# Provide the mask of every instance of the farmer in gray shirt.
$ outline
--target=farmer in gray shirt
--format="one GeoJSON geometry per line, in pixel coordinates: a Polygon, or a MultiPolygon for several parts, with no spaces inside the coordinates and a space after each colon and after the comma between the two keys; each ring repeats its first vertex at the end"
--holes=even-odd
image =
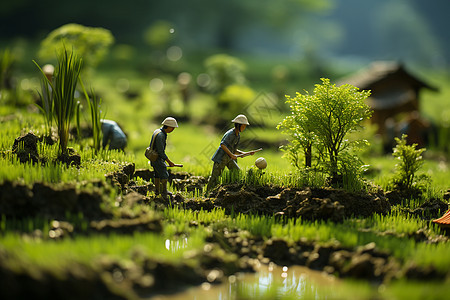
{"type": "Polygon", "coordinates": [[[176,128],[178,127],[177,121],[171,117],[167,117],[162,123],[163,127],[155,130],[152,137],[155,136],[154,141],[154,147],[158,155],[157,161],[152,161],[151,164],[154,170],[154,174],[155,192],[156,195],[161,194],[162,198],[166,200],[171,193],[167,191],[167,184],[169,176],[167,169],[166,161],[169,167],[182,167],[182,165],[173,163],[168,157],[165,152],[167,136],[167,134],[172,132],[176,128]]]}
{"type": "Polygon", "coordinates": [[[253,155],[256,151],[244,152],[237,149],[240,138],[240,132],[244,131],[247,125],[249,125],[246,115],[239,115],[231,121],[235,124],[235,127],[227,131],[222,138],[219,148],[217,149],[212,158],[212,160],[214,163],[212,171],[207,187],[207,192],[214,188],[218,183],[218,179],[226,166],[232,172],[241,170],[240,169],[236,162],[237,158],[242,156],[253,155]]]}
{"type": "Polygon", "coordinates": [[[104,150],[109,143],[109,150],[114,150],[118,149],[123,151],[127,144],[127,140],[126,136],[122,130],[119,126],[115,121],[102,119],[101,122],[101,128],[103,136],[103,140],[102,142],[104,150]]]}

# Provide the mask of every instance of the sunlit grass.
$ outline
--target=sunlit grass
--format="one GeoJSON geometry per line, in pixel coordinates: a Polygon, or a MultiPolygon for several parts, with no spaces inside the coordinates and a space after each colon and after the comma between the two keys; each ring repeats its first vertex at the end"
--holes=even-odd
{"type": "Polygon", "coordinates": [[[369,218],[361,219],[349,219],[344,222],[353,228],[370,229],[374,231],[394,233],[399,235],[406,234],[412,234],[421,229],[427,228],[434,235],[440,235],[440,230],[433,223],[431,224],[427,221],[423,220],[418,217],[403,213],[397,208],[392,210],[392,212],[386,215],[375,214],[369,218]]]}
{"type": "MultiPolygon", "coordinates": [[[[94,179],[99,180],[105,180],[105,175],[120,169],[121,165],[117,163],[110,163],[100,160],[84,160],[80,167],[70,166],[60,163],[51,163],[43,165],[38,164],[34,164],[30,162],[26,163],[20,163],[18,159],[12,154],[6,154],[6,159],[0,159],[0,183],[6,180],[11,181],[20,181],[29,184],[36,182],[47,182],[51,183],[70,182],[77,182],[85,180],[90,180],[94,179]]],[[[110,153],[104,154],[108,158],[110,153]]],[[[115,155],[111,155],[110,162],[114,156],[115,155]]]]}
{"type": "MultiPolygon", "coordinates": [[[[423,266],[433,265],[444,272],[450,268],[450,259],[444,254],[450,247],[448,243],[443,243],[432,245],[417,242],[408,236],[420,229],[427,228],[426,222],[414,217],[403,217],[399,214],[384,216],[377,215],[364,219],[349,219],[340,224],[324,221],[304,221],[291,219],[285,220],[273,217],[242,214],[227,216],[222,209],[215,209],[210,213],[204,211],[196,212],[188,211],[170,207],[165,210],[165,216],[180,230],[190,231],[182,224],[193,221],[204,224],[215,223],[230,229],[234,228],[247,231],[252,235],[267,238],[275,237],[285,239],[292,242],[303,240],[316,241],[322,243],[337,242],[344,246],[352,248],[374,242],[379,250],[386,250],[402,261],[411,261],[423,266]],[[383,235],[379,234],[387,231],[394,234],[383,235]],[[368,231],[363,229],[372,229],[368,231]]],[[[432,226],[428,229],[435,235],[439,234],[439,230],[432,226]]]]}

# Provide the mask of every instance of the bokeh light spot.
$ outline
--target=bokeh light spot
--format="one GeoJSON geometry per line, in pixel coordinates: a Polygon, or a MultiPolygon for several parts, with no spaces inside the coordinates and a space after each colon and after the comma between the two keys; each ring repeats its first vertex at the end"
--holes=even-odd
{"type": "Polygon", "coordinates": [[[177,46],[173,46],[169,48],[166,53],[167,57],[170,61],[177,61],[181,59],[183,54],[183,53],[181,48],[177,46]]]}
{"type": "Polygon", "coordinates": [[[150,84],[150,89],[154,92],[161,92],[164,87],[164,81],[159,78],[155,78],[151,80],[149,86],[150,84]]]}

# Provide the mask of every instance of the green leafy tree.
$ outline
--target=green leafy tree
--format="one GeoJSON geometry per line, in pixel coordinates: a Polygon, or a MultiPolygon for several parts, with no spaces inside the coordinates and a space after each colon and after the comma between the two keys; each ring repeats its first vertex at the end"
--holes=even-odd
{"type": "Polygon", "coordinates": [[[313,96],[308,94],[303,95],[299,93],[297,93],[296,97],[292,98],[288,95],[286,95],[287,100],[286,102],[290,105],[291,115],[287,116],[277,127],[278,129],[282,129],[282,132],[289,135],[291,139],[289,144],[282,146],[282,150],[285,151],[286,155],[294,166],[301,168],[299,161],[300,161],[300,153],[299,148],[303,149],[305,160],[305,167],[312,167],[312,146],[316,137],[314,132],[313,123],[309,121],[307,114],[310,103],[314,101],[313,96]]]}
{"type": "Polygon", "coordinates": [[[418,182],[424,178],[417,178],[416,173],[423,165],[423,161],[422,154],[426,149],[424,148],[416,149],[417,144],[407,145],[407,141],[406,139],[407,135],[403,134],[401,139],[395,138],[397,145],[394,147],[392,155],[399,161],[396,165],[396,173],[394,179],[394,185],[401,190],[410,191],[412,190],[414,186],[418,184],[418,182]]]}
{"type": "Polygon", "coordinates": [[[96,67],[106,54],[110,46],[114,43],[114,38],[109,30],[102,28],[97,28],[87,27],[77,24],[66,24],[49,33],[47,37],[41,42],[39,53],[39,57],[43,60],[52,60],[55,54],[64,51],[64,49],[71,49],[77,53],[81,57],[83,57],[85,68],[92,69],[96,67]]]}
{"type": "MultiPolygon", "coordinates": [[[[279,124],[278,128],[289,134],[298,146],[302,147],[306,158],[306,165],[310,167],[313,146],[317,151],[320,161],[334,180],[338,180],[341,175],[354,175],[355,169],[348,167],[358,161],[349,151],[365,142],[361,140],[349,140],[347,135],[360,127],[363,120],[370,118],[371,110],[364,100],[370,95],[370,91],[359,91],[356,87],[346,84],[339,87],[330,83],[330,79],[322,78],[322,84],[316,84],[313,94],[307,92],[303,95],[298,92],[295,98],[287,97],[287,101],[290,105],[291,115],[287,117],[279,124]]],[[[285,149],[295,155],[292,148],[285,149]]]]}

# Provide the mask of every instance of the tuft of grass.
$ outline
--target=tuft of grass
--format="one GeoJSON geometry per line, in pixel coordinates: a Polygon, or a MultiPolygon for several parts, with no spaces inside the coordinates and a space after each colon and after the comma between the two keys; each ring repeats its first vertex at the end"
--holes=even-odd
{"type": "MultiPolygon", "coordinates": [[[[69,136],[70,124],[75,112],[76,104],[75,93],[82,66],[82,59],[77,56],[73,51],[71,52],[64,48],[64,50],[58,56],[58,63],[54,76],[55,80],[54,83],[48,79],[43,71],[35,61],[35,63],[41,71],[43,77],[45,89],[47,89],[41,93],[47,93],[49,98],[44,100],[48,107],[45,110],[46,119],[50,118],[54,120],[56,124],[59,138],[59,143],[61,154],[65,154],[67,152],[67,148],[69,136]],[[50,92],[49,86],[52,88],[50,92]]],[[[47,120],[48,125],[52,123],[50,120],[47,120]]]]}

